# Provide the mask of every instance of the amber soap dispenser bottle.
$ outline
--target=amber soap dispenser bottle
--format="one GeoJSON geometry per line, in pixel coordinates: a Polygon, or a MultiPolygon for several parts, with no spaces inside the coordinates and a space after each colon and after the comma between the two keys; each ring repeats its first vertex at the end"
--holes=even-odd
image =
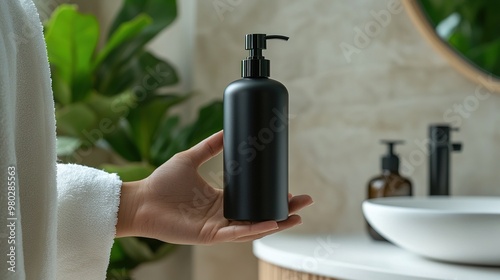
{"type": "MultiPolygon", "coordinates": [[[[382,166],[382,174],[371,179],[368,184],[368,198],[392,197],[397,196],[412,196],[412,184],[410,180],[399,174],[399,157],[394,152],[395,145],[401,144],[405,141],[396,141],[382,140],[381,142],[387,145],[388,149],[387,154],[383,156],[381,160],[382,166]]],[[[368,233],[374,240],[386,241],[386,239],[377,232],[368,224],[368,233]]]]}

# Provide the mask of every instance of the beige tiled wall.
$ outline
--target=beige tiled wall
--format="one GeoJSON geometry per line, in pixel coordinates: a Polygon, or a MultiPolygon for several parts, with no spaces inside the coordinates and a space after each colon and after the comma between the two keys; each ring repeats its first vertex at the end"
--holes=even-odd
{"type": "MultiPolygon", "coordinates": [[[[312,195],[316,203],[303,213],[304,224],[294,231],[301,232],[350,232],[363,230],[364,224],[360,204],[365,197],[367,180],[379,171],[380,155],[386,150],[379,143],[379,139],[403,139],[408,143],[397,149],[405,165],[403,171],[412,178],[417,196],[427,194],[427,160],[420,144],[426,139],[428,123],[451,121],[462,129],[454,135],[455,140],[464,142],[464,151],[452,157],[452,194],[457,195],[500,195],[500,174],[497,170],[500,162],[500,93],[481,100],[474,96],[477,87],[459,74],[425,42],[409,20],[399,1],[354,0],[350,1],[314,0],[305,1],[293,0],[212,0],[198,1],[194,87],[207,98],[221,98],[223,90],[228,83],[239,78],[239,62],[246,54],[243,48],[243,37],[245,33],[285,34],[291,37],[289,42],[274,41],[269,43],[266,55],[271,61],[272,77],[284,83],[289,90],[292,119],[290,130],[290,188],[293,193],[307,193],[312,195]],[[341,43],[353,52],[348,62],[341,48],[341,43]],[[462,116],[452,110],[463,104],[467,111],[462,116]],[[381,15],[391,14],[378,26],[376,19],[381,15]],[[367,36],[364,41],[357,37],[360,30],[367,36]]],[[[250,244],[229,244],[206,247],[196,247],[194,251],[195,280],[229,279],[248,280],[257,278],[256,261],[251,252],[250,244]]],[[[220,172],[220,157],[203,168],[205,174],[220,172]]]]}

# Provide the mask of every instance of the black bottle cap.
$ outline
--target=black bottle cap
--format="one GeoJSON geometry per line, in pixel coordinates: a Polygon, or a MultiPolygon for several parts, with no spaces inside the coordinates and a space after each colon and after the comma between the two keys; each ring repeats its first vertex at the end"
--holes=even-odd
{"type": "Polygon", "coordinates": [[[382,144],[386,144],[388,148],[388,151],[386,155],[382,157],[382,168],[383,170],[387,170],[391,172],[398,172],[399,168],[399,158],[394,152],[394,146],[399,144],[403,144],[404,142],[405,141],[397,140],[392,141],[388,140],[382,140],[381,142],[382,144]]]}
{"type": "Polygon", "coordinates": [[[245,37],[245,49],[250,51],[249,55],[246,59],[242,60],[241,69],[241,77],[270,77],[270,63],[262,54],[262,50],[266,48],[266,43],[268,39],[275,39],[288,40],[290,37],[279,35],[253,34],[247,34],[245,37]]]}

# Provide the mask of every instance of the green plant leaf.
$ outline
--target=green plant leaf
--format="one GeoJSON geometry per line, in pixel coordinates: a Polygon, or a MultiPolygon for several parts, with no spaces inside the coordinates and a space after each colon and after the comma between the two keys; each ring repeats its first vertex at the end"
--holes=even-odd
{"type": "Polygon", "coordinates": [[[500,36],[500,17],[497,16],[500,9],[500,2],[487,0],[457,0],[453,1],[431,0],[420,0],[419,2],[430,21],[435,27],[440,24],[449,27],[452,33],[443,39],[462,56],[473,64],[487,72],[495,76],[500,76],[500,61],[497,56],[500,50],[497,40],[500,36]],[[460,20],[452,28],[446,20],[452,15],[460,20]]]}
{"type": "Polygon", "coordinates": [[[104,137],[108,144],[112,147],[113,151],[125,159],[129,161],[141,161],[141,156],[139,151],[128,132],[120,123],[117,127],[113,132],[104,135],[104,137]]]}
{"type": "Polygon", "coordinates": [[[132,57],[124,67],[114,72],[107,77],[108,84],[105,92],[113,94],[129,88],[133,88],[134,92],[143,100],[147,98],[159,89],[165,86],[176,84],[179,80],[175,69],[170,64],[148,52],[142,52],[141,54],[132,57]]]}
{"type": "Polygon", "coordinates": [[[131,270],[138,266],[141,263],[133,259],[125,252],[118,238],[115,238],[113,245],[111,249],[110,260],[107,272],[107,280],[113,279],[114,280],[120,280],[131,279],[130,274],[131,270]]]}
{"type": "Polygon", "coordinates": [[[220,101],[214,101],[201,109],[198,118],[195,122],[191,127],[191,133],[189,136],[189,140],[188,145],[191,147],[195,145],[204,139],[217,132],[223,129],[223,103],[220,101]]]}
{"type": "Polygon", "coordinates": [[[117,240],[120,244],[126,254],[135,261],[140,263],[150,261],[154,258],[154,255],[150,248],[145,244],[141,242],[138,238],[132,237],[127,237],[118,239],[117,240]]]}
{"type": "Polygon", "coordinates": [[[180,119],[179,116],[166,117],[159,126],[155,135],[151,149],[152,164],[156,166],[159,166],[170,158],[174,154],[165,153],[168,151],[168,147],[171,145],[172,137],[178,127],[180,119]]]}
{"type": "Polygon", "coordinates": [[[186,126],[172,131],[171,138],[168,144],[165,149],[160,150],[157,155],[155,155],[156,160],[155,163],[159,163],[167,161],[169,159],[177,153],[186,150],[190,147],[188,143],[190,142],[189,137],[192,131],[192,126],[186,126]]]}
{"type": "Polygon", "coordinates": [[[107,275],[106,276],[106,280],[133,280],[133,279],[130,274],[131,272],[130,270],[123,268],[116,268],[108,267],[107,275]]]}
{"type": "Polygon", "coordinates": [[[146,238],[139,237],[138,239],[149,247],[153,253],[153,257],[150,261],[155,261],[160,259],[173,252],[177,247],[175,244],[166,243],[162,241],[156,239],[146,238]]]}
{"type": "Polygon", "coordinates": [[[155,56],[148,52],[143,52],[139,58],[139,64],[143,74],[140,78],[140,83],[136,84],[144,88],[144,90],[150,90],[158,89],[165,86],[169,86],[178,83],[179,79],[175,69],[168,63],[164,60],[155,56]]]}
{"type": "Polygon", "coordinates": [[[129,279],[131,270],[135,268],[141,263],[155,261],[160,259],[173,252],[177,246],[173,244],[163,242],[155,239],[136,237],[129,237],[125,238],[116,238],[111,250],[110,263],[108,268],[107,279],[117,279],[115,280],[129,279]]]}
{"type": "Polygon", "coordinates": [[[127,91],[117,95],[109,97],[108,96],[104,96],[95,92],[91,94],[86,102],[89,108],[93,110],[101,121],[104,119],[109,119],[113,124],[120,119],[126,117],[129,113],[131,109],[137,106],[137,100],[134,93],[131,91],[127,91]]]}
{"type": "Polygon", "coordinates": [[[93,66],[93,70],[113,51],[121,45],[125,43],[136,36],[148,26],[152,23],[151,17],[145,14],[140,14],[136,16],[136,17],[129,21],[121,23],[116,30],[111,36],[104,47],[100,50],[95,60],[93,66]]]}
{"type": "Polygon", "coordinates": [[[192,123],[179,129],[174,126],[170,127],[166,124],[161,128],[170,130],[169,139],[161,147],[161,149],[155,149],[154,159],[153,163],[158,165],[166,161],[177,153],[188,149],[209,136],[218,131],[222,130],[223,122],[223,106],[221,101],[214,101],[201,109],[196,120],[192,123]]]}
{"type": "Polygon", "coordinates": [[[97,89],[101,92],[111,95],[115,94],[124,90],[127,86],[123,84],[128,84],[129,86],[140,85],[141,81],[139,79],[143,77],[145,72],[134,73],[130,70],[135,68],[133,65],[138,63],[136,56],[140,56],[144,51],[144,47],[150,40],[156,36],[176,18],[177,14],[176,0],[125,0],[123,6],[115,19],[108,35],[109,38],[119,27],[123,23],[129,21],[141,13],[147,13],[153,20],[152,24],[143,29],[133,40],[127,41],[127,44],[123,44],[118,47],[103,60],[98,70],[98,78],[96,81],[97,89]],[[113,83],[115,81],[122,81],[121,86],[113,83]],[[125,71],[128,75],[123,75],[125,71]],[[122,80],[117,80],[118,76],[122,80]]]}
{"type": "Polygon", "coordinates": [[[74,103],[76,104],[71,104],[57,110],[56,112],[57,130],[59,134],[76,137],[85,140],[93,142],[97,141],[99,139],[85,139],[86,135],[94,128],[97,122],[97,117],[95,113],[85,105],[82,103],[74,103]]]}
{"type": "Polygon", "coordinates": [[[166,27],[174,21],[177,16],[177,6],[175,0],[125,0],[122,7],[114,21],[107,37],[111,37],[113,33],[117,30],[122,23],[129,21],[141,13],[145,13],[151,16],[153,20],[153,24],[149,26],[144,30],[143,29],[141,39],[145,43],[154,37],[166,27]]]}
{"type": "MultiPolygon", "coordinates": [[[[168,63],[164,60],[159,58],[148,52],[140,51],[142,52],[129,56],[125,63],[116,65],[114,68],[109,68],[111,65],[104,63],[99,71],[103,74],[99,76],[97,83],[100,92],[106,95],[114,95],[128,89],[133,88],[135,92],[141,95],[148,95],[162,87],[172,85],[177,83],[179,79],[175,69],[168,63]]],[[[117,51],[112,55],[118,55],[117,51]]]]}
{"type": "Polygon", "coordinates": [[[495,72],[499,73],[497,67],[499,66],[500,56],[500,38],[498,40],[483,44],[476,47],[470,49],[465,52],[466,56],[472,60],[475,64],[487,71],[495,73],[495,72]]]}
{"type": "Polygon", "coordinates": [[[88,96],[92,87],[91,68],[91,60],[97,44],[99,36],[99,25],[95,16],[82,14],[77,11],[76,6],[63,4],[56,9],[47,23],[45,36],[47,47],[49,61],[56,70],[61,79],[68,85],[72,92],[71,101],[74,102],[82,100],[88,96]]]}
{"type": "Polygon", "coordinates": [[[141,180],[145,178],[151,174],[156,168],[146,163],[135,163],[130,163],[126,165],[122,165],[106,164],[101,165],[101,168],[110,173],[115,173],[119,175],[121,180],[125,182],[126,181],[134,181],[141,180]]]}
{"type": "Polygon", "coordinates": [[[134,141],[139,149],[141,156],[144,160],[149,161],[151,157],[150,153],[150,149],[153,141],[153,137],[155,134],[161,119],[162,119],[170,107],[186,100],[189,96],[167,95],[155,95],[150,98],[137,107],[131,110],[127,118],[129,123],[134,141]]]}
{"type": "Polygon", "coordinates": [[[158,260],[172,253],[177,247],[175,244],[165,243],[164,244],[160,246],[160,248],[156,251],[154,253],[153,261],[158,260]]]}
{"type": "Polygon", "coordinates": [[[58,71],[59,70],[54,67],[53,66],[51,70],[52,80],[52,87],[54,98],[55,103],[59,103],[63,105],[67,105],[71,103],[72,95],[71,90],[69,85],[60,75],[58,71]]]}
{"type": "Polygon", "coordinates": [[[126,257],[126,255],[123,249],[120,245],[120,243],[115,241],[111,249],[110,259],[110,263],[123,261],[126,257]]]}

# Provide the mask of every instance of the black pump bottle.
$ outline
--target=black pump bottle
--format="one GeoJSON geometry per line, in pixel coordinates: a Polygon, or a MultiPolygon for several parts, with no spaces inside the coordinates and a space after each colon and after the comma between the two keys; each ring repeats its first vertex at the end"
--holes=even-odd
{"type": "Polygon", "coordinates": [[[259,34],[247,34],[245,38],[245,49],[249,51],[249,56],[241,62],[241,79],[237,80],[228,85],[224,92],[223,102],[224,106],[224,215],[228,220],[249,221],[255,222],[269,220],[281,221],[287,219],[288,215],[288,92],[284,85],[277,81],[268,78],[270,74],[270,63],[262,54],[262,50],[266,48],[266,40],[271,39],[289,40],[287,36],[259,34]]]}

